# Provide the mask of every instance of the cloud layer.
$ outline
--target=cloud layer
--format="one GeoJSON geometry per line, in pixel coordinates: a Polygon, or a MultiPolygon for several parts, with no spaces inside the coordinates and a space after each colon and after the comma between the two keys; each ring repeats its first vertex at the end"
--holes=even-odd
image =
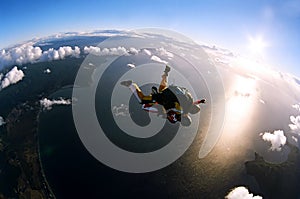
{"type": "Polygon", "coordinates": [[[290,120],[292,123],[293,124],[289,124],[289,126],[292,131],[292,132],[296,133],[300,135],[300,115],[296,116],[297,117],[293,116],[290,116],[290,120]]]}
{"type": "Polygon", "coordinates": [[[3,49],[0,53],[0,69],[4,69],[2,68],[13,65],[20,65],[44,61],[49,61],[63,59],[67,57],[74,57],[78,58],[80,55],[80,48],[76,46],[73,48],[69,46],[63,46],[56,50],[52,48],[48,49],[49,50],[44,51],[39,47],[37,47],[33,46],[33,43],[28,43],[7,50],[3,49]]]}
{"type": "MultiPolygon", "coordinates": [[[[291,124],[289,124],[290,130],[291,128],[291,132],[299,135],[300,137],[300,115],[294,116],[293,115],[291,116],[290,117],[291,124]]],[[[299,103],[292,106],[292,107],[296,109],[300,114],[300,105],[299,103]]]]}
{"type": "Polygon", "coordinates": [[[1,84],[0,86],[0,90],[9,86],[12,84],[15,84],[23,79],[24,75],[23,71],[18,69],[16,66],[14,67],[3,77],[3,75],[0,75],[1,84]]]}
{"type": "Polygon", "coordinates": [[[40,47],[33,47],[30,42],[29,44],[24,44],[20,46],[16,47],[6,51],[6,50],[3,49],[0,53],[0,68],[4,68],[3,67],[16,64],[21,65],[27,63],[31,63],[39,59],[42,55],[42,51],[40,47]]]}
{"type": "Polygon", "coordinates": [[[231,191],[229,193],[225,198],[228,199],[262,199],[262,197],[260,196],[255,196],[251,193],[249,193],[248,189],[246,187],[240,186],[235,188],[231,191]]]}
{"type": "Polygon", "coordinates": [[[85,54],[90,54],[98,56],[115,55],[119,56],[128,54],[128,52],[126,48],[120,46],[115,48],[105,48],[101,49],[100,47],[90,46],[85,46],[83,51],[84,51],[85,54]]]}
{"type": "Polygon", "coordinates": [[[151,55],[151,60],[161,63],[167,64],[168,62],[164,60],[163,60],[159,57],[155,55],[153,55],[152,57],[151,55]]]}
{"type": "Polygon", "coordinates": [[[292,105],[292,107],[300,112],[300,103],[292,105]]]}
{"type": "Polygon", "coordinates": [[[162,48],[159,48],[157,49],[160,55],[165,56],[171,58],[175,57],[174,56],[171,52],[167,51],[166,49],[161,47],[162,48]]]}
{"type": "Polygon", "coordinates": [[[271,143],[271,145],[270,149],[274,151],[274,150],[279,151],[281,151],[282,147],[286,144],[287,139],[282,130],[277,130],[272,133],[268,132],[266,132],[262,134],[262,138],[263,140],[271,143]]]}
{"type": "Polygon", "coordinates": [[[122,46],[118,46],[109,48],[102,48],[95,46],[86,46],[81,49],[77,46],[73,47],[69,46],[62,46],[57,49],[51,48],[47,50],[43,50],[38,45],[37,47],[35,42],[30,42],[8,49],[0,50],[0,70],[6,67],[16,65],[20,66],[25,64],[41,62],[57,60],[61,60],[69,57],[73,57],[78,58],[84,54],[91,54],[97,56],[118,56],[142,53],[147,54],[151,60],[161,63],[167,64],[168,63],[165,59],[171,59],[175,56],[173,54],[162,47],[155,49],[155,56],[150,50],[144,49],[138,49],[131,47],[126,48],[122,46]]]}
{"type": "Polygon", "coordinates": [[[69,99],[65,99],[61,98],[58,100],[50,100],[46,98],[45,98],[41,100],[40,99],[40,103],[43,108],[47,110],[51,110],[53,105],[69,105],[71,104],[71,100],[69,99]]]}
{"type": "Polygon", "coordinates": [[[67,57],[74,57],[79,58],[80,56],[80,48],[76,46],[75,46],[73,50],[70,46],[65,46],[61,47],[57,50],[51,48],[48,50],[43,52],[41,56],[40,56],[38,61],[47,61],[58,60],[63,59],[67,57]]]}

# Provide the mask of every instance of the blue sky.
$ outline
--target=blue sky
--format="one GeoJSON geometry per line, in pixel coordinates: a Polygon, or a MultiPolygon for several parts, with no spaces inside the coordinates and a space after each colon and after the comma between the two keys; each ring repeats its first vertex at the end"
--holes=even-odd
{"type": "Polygon", "coordinates": [[[180,32],[196,41],[212,44],[223,47],[244,55],[254,52],[249,47],[251,40],[259,40],[264,44],[258,55],[271,64],[274,68],[300,76],[300,69],[299,65],[300,57],[300,0],[276,0],[272,1],[256,0],[235,1],[231,0],[222,1],[208,0],[179,0],[125,1],[117,1],[113,0],[107,1],[96,0],[84,1],[75,0],[33,1],[25,1],[8,0],[0,2],[0,49],[36,37],[41,37],[61,32],[76,31],[88,31],[98,29],[129,29],[151,27],[165,28],[180,32]]]}

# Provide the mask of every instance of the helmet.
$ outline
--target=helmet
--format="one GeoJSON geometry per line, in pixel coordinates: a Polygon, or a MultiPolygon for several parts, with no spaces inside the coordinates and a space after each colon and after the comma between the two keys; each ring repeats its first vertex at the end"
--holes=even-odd
{"type": "Polygon", "coordinates": [[[181,122],[182,126],[190,126],[191,125],[191,121],[192,121],[189,115],[187,114],[185,114],[181,116],[181,122]]]}
{"type": "Polygon", "coordinates": [[[189,112],[189,113],[194,114],[198,113],[200,111],[200,107],[198,105],[194,104],[193,104],[190,109],[189,112]]]}

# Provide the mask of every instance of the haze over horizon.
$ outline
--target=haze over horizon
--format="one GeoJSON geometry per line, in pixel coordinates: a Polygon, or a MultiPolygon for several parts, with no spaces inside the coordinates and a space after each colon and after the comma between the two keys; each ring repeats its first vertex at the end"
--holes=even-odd
{"type": "Polygon", "coordinates": [[[101,29],[123,29],[127,30],[151,27],[170,29],[181,33],[200,43],[219,46],[230,50],[238,54],[262,61],[283,72],[289,72],[300,78],[300,71],[298,65],[300,50],[300,40],[298,35],[300,28],[300,0],[278,1],[245,1],[241,2],[232,0],[224,2],[214,1],[207,2],[203,1],[153,1],[149,2],[129,1],[124,2],[114,1],[91,1],[87,3],[83,1],[61,1],[54,3],[33,0],[29,1],[14,1],[1,2],[0,14],[2,27],[0,35],[0,48],[5,48],[20,42],[63,32],[80,31],[89,31],[101,29]]]}

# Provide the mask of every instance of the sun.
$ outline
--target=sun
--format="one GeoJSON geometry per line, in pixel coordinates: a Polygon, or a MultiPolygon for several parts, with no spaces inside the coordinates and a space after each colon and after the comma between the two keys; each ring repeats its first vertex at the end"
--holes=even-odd
{"type": "Polygon", "coordinates": [[[264,40],[262,36],[257,36],[255,37],[249,36],[248,39],[249,44],[248,45],[250,52],[255,55],[259,55],[260,56],[264,54],[264,51],[267,46],[267,44],[265,40],[264,40]]]}

